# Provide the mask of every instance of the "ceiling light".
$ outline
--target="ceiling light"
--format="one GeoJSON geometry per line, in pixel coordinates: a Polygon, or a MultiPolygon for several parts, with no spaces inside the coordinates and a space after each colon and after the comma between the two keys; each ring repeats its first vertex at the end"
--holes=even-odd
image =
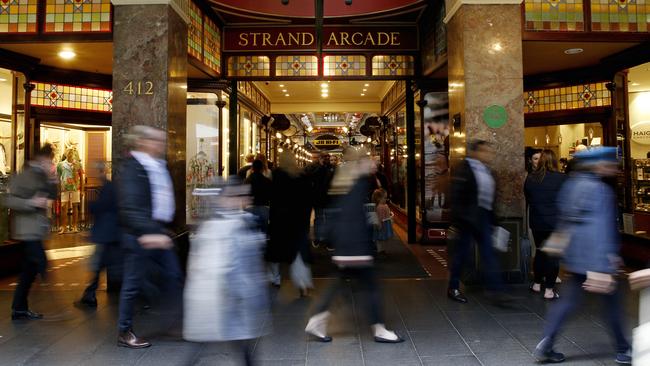
{"type": "Polygon", "coordinates": [[[183,89],[187,90],[188,86],[187,88],[187,85],[181,85],[180,88],[183,89]]]}
{"type": "Polygon", "coordinates": [[[321,88],[328,88],[328,84],[326,83],[322,83],[320,84],[321,88]]]}
{"type": "Polygon", "coordinates": [[[363,87],[369,87],[369,84],[367,83],[363,85],[365,86],[363,87]]]}
{"type": "Polygon", "coordinates": [[[307,129],[308,132],[311,132],[313,129],[313,127],[309,126],[307,129]]]}
{"type": "Polygon", "coordinates": [[[8,80],[5,78],[0,78],[0,82],[4,82],[8,80]]]}
{"type": "Polygon", "coordinates": [[[279,87],[283,88],[284,86],[284,84],[279,84],[279,87]]]}
{"type": "Polygon", "coordinates": [[[585,50],[581,48],[569,48],[564,51],[565,54],[570,55],[578,54],[583,52],[585,50]]]}
{"type": "Polygon", "coordinates": [[[63,50],[58,53],[58,56],[64,59],[69,60],[75,57],[76,55],[76,53],[72,51],[68,50],[63,50]]]}
{"type": "Polygon", "coordinates": [[[280,139],[282,138],[282,134],[279,132],[277,132],[276,135],[277,138],[280,139]]]}
{"type": "Polygon", "coordinates": [[[287,89],[283,89],[282,92],[286,93],[287,91],[287,89]]]}
{"type": "Polygon", "coordinates": [[[324,98],[328,97],[328,94],[327,93],[323,93],[320,95],[324,98]]]}
{"type": "MultiPolygon", "coordinates": [[[[631,86],[638,86],[641,84],[634,82],[633,83],[632,81],[631,86]]],[[[0,80],[0,81],[4,81],[2,80],[0,80]]]]}
{"type": "Polygon", "coordinates": [[[359,95],[364,96],[365,96],[365,93],[362,93],[359,95]]]}
{"type": "Polygon", "coordinates": [[[366,92],[368,90],[365,88],[361,91],[366,92]]]}
{"type": "Polygon", "coordinates": [[[291,95],[289,94],[285,94],[285,97],[289,97],[291,95]]]}

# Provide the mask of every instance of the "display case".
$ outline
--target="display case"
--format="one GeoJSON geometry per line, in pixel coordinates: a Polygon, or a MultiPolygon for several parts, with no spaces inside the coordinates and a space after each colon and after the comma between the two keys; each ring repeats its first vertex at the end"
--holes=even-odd
{"type": "Polygon", "coordinates": [[[650,212],[650,159],[634,159],[632,167],[632,198],[633,206],[635,211],[650,212]]]}

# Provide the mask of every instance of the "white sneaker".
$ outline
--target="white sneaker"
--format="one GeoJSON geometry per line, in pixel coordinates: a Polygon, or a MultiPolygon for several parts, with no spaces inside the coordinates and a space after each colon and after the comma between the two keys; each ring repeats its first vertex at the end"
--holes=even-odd
{"type": "Polygon", "coordinates": [[[562,279],[558,276],[557,278],[556,276],[556,280],[555,283],[558,284],[562,283],[562,279]]]}
{"type": "Polygon", "coordinates": [[[387,330],[384,324],[379,323],[372,325],[372,328],[375,341],[381,343],[399,343],[405,341],[393,331],[387,330]]]}
{"type": "Polygon", "coordinates": [[[315,337],[322,342],[329,342],[333,339],[329,336],[327,336],[327,322],[331,313],[329,311],[325,311],[315,315],[310,318],[306,327],[305,332],[315,337]]]}

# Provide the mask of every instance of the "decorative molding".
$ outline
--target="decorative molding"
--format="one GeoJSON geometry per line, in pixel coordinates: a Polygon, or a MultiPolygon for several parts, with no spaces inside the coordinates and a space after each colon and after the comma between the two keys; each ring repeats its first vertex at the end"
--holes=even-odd
{"type": "Polygon", "coordinates": [[[175,10],[178,15],[183,19],[186,24],[190,24],[190,19],[188,11],[188,5],[187,0],[110,0],[114,6],[129,5],[168,5],[175,10]]]}
{"type": "Polygon", "coordinates": [[[447,13],[444,19],[444,23],[448,24],[449,22],[460,8],[463,5],[521,5],[524,0],[457,0],[453,2],[452,7],[448,7],[447,13]]]}

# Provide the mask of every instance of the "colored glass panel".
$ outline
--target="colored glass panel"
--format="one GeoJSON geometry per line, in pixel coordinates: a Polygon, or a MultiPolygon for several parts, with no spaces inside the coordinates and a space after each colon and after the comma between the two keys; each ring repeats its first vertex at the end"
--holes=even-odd
{"type": "Polygon", "coordinates": [[[276,76],[293,76],[297,77],[304,76],[318,76],[318,60],[316,56],[278,56],[276,59],[275,70],[276,76]]]}
{"type": "Polygon", "coordinates": [[[324,76],[366,76],[366,60],[364,55],[338,55],[336,56],[324,56],[324,76]]]}
{"type": "Polygon", "coordinates": [[[110,0],[46,0],[45,33],[71,32],[111,32],[111,7],[110,0]]]}
{"type": "Polygon", "coordinates": [[[446,13],[445,1],[443,1],[439,7],[436,12],[435,19],[435,56],[441,56],[447,54],[447,29],[444,20],[446,13]]]}
{"type": "Polygon", "coordinates": [[[228,76],[256,77],[261,76],[270,76],[270,62],[268,57],[264,56],[233,56],[228,58],[228,76]]]}
{"type": "Polygon", "coordinates": [[[72,109],[93,111],[108,112],[112,112],[112,91],[108,90],[62,85],[47,83],[35,82],[35,88],[32,92],[31,97],[31,105],[53,108],[72,109]]]}
{"type": "Polygon", "coordinates": [[[202,50],[203,28],[203,15],[200,9],[191,1],[189,4],[189,13],[190,21],[188,29],[188,53],[192,56],[200,60],[202,59],[202,50]]]}
{"type": "Polygon", "coordinates": [[[205,16],[204,29],[204,40],[203,59],[205,64],[212,69],[221,74],[221,34],[217,25],[206,17],[205,16]]]}
{"type": "Polygon", "coordinates": [[[414,75],[414,59],[412,56],[400,55],[381,55],[372,57],[372,76],[395,76],[414,75]]]}
{"type": "Polygon", "coordinates": [[[650,29],[650,0],[591,0],[592,27],[592,31],[642,32],[648,32],[650,29]]]}
{"type": "Polygon", "coordinates": [[[525,0],[525,28],[529,31],[584,31],[583,4],[583,0],[525,0]]]}
{"type": "Polygon", "coordinates": [[[611,105],[611,95],[604,82],[599,83],[585,84],[565,87],[537,90],[525,92],[523,97],[524,101],[524,113],[544,112],[606,106],[611,105]]]}
{"type": "Polygon", "coordinates": [[[37,4],[38,0],[0,0],[0,33],[37,33],[37,4]]]}

